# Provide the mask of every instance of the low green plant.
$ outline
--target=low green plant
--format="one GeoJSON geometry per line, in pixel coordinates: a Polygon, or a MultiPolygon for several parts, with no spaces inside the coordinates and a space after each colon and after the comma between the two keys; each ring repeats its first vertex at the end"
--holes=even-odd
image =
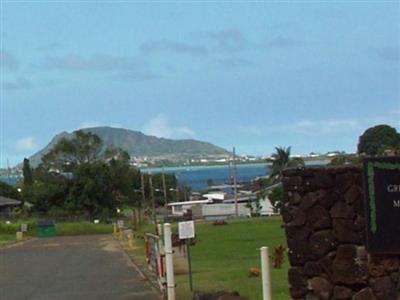
{"type": "Polygon", "coordinates": [[[271,257],[273,264],[273,268],[278,269],[282,267],[284,261],[286,248],[282,245],[279,245],[275,247],[272,253],[271,257]]]}

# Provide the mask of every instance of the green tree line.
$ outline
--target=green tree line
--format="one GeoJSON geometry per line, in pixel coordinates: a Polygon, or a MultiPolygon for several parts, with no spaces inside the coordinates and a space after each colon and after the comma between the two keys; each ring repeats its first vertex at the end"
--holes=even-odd
{"type": "Polygon", "coordinates": [[[94,134],[77,131],[73,139],[61,139],[50,152],[43,157],[42,162],[35,170],[29,166],[29,160],[25,159],[23,166],[24,179],[22,187],[22,196],[23,200],[33,204],[33,211],[40,214],[72,216],[73,215],[82,215],[88,219],[99,218],[109,218],[115,215],[118,208],[128,207],[132,208],[145,209],[152,206],[150,198],[153,194],[156,206],[164,205],[166,201],[175,201],[178,196],[175,191],[177,184],[175,176],[167,174],[164,175],[167,200],[164,196],[164,182],[162,174],[152,175],[153,193],[151,191],[149,180],[150,175],[141,173],[139,169],[135,168],[129,164],[129,154],[119,149],[111,149],[106,147],[98,136],[94,134]],[[145,199],[143,199],[142,188],[143,181],[145,199]]]}

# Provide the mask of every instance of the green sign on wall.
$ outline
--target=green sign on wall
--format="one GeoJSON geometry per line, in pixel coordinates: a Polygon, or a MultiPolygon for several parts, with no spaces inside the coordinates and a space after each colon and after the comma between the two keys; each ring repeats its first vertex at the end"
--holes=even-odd
{"type": "Polygon", "coordinates": [[[364,161],[364,172],[365,200],[367,218],[367,246],[370,253],[375,254],[400,254],[400,157],[385,157],[383,158],[366,158],[364,161]]]}

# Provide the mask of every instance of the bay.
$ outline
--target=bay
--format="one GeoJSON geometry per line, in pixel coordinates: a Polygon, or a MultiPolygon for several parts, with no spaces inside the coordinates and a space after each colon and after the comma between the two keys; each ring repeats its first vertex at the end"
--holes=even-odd
{"type": "MultiPolygon", "coordinates": [[[[180,184],[185,185],[190,187],[192,191],[202,191],[208,188],[208,181],[211,181],[213,185],[232,184],[233,168],[228,164],[225,165],[203,166],[188,166],[157,168],[141,168],[141,171],[148,174],[166,173],[167,174],[175,174],[180,184]]],[[[258,177],[270,175],[271,169],[271,163],[259,163],[255,164],[237,164],[237,179],[238,183],[245,182],[250,182],[258,177]]],[[[317,160],[306,162],[306,165],[311,166],[320,166],[325,165],[330,161],[326,160],[317,160]]]]}

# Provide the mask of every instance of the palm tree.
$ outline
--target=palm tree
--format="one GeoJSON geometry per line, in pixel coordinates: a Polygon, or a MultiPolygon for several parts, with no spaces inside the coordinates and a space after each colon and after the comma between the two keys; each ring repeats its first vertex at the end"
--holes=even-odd
{"type": "Polygon", "coordinates": [[[272,166],[272,171],[270,175],[272,177],[274,177],[280,181],[282,177],[282,173],[284,169],[292,167],[295,167],[304,166],[304,162],[303,159],[299,158],[290,158],[290,154],[291,148],[290,146],[286,148],[280,146],[275,148],[277,152],[271,155],[274,159],[272,166]]]}
{"type": "Polygon", "coordinates": [[[274,159],[270,176],[264,181],[260,181],[261,188],[258,194],[258,200],[268,197],[276,213],[280,210],[283,193],[281,181],[282,181],[282,173],[284,169],[294,167],[305,166],[304,162],[302,158],[290,158],[291,147],[276,147],[276,153],[272,154],[273,159],[274,159]]]}

